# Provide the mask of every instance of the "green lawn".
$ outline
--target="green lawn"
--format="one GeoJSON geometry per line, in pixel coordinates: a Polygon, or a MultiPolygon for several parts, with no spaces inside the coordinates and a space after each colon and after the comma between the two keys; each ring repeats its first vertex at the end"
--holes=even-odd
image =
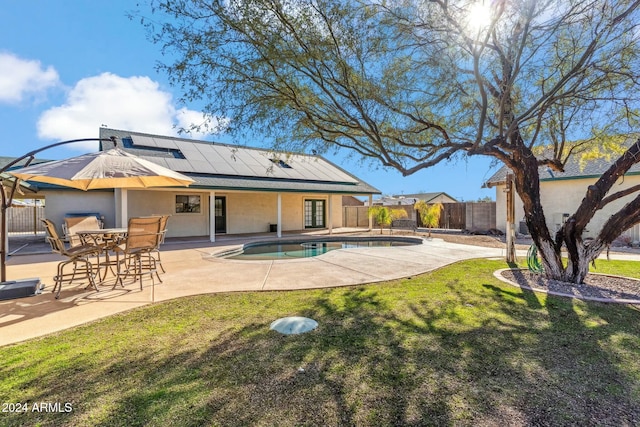
{"type": "MultiPolygon", "coordinates": [[[[581,302],[522,291],[492,278],[493,271],[506,266],[502,261],[475,260],[456,264],[429,274],[383,284],[310,291],[224,294],[192,297],[147,307],[48,337],[0,349],[0,402],[4,404],[0,426],[141,426],[266,425],[270,426],[331,425],[640,425],[640,310],[625,306],[581,302]],[[305,315],[319,321],[319,329],[307,334],[286,337],[269,330],[270,321],[289,315],[305,315]],[[8,413],[9,404],[27,402],[26,413],[8,413]],[[34,403],[48,402],[56,413],[33,411],[34,403]]],[[[600,260],[597,272],[620,272],[640,276],[639,263],[600,260]]]]}

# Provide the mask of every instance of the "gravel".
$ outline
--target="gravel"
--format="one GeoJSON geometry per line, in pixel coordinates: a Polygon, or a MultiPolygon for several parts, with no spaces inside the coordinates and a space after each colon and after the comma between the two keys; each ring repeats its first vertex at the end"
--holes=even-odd
{"type": "MultiPolygon", "coordinates": [[[[622,277],[598,274],[589,274],[585,279],[585,283],[579,285],[571,283],[548,279],[541,275],[525,270],[504,270],[500,272],[501,277],[523,288],[541,290],[546,292],[579,298],[607,302],[625,302],[640,303],[640,280],[622,277]]],[[[503,236],[466,235],[458,233],[442,233],[433,235],[448,242],[498,248],[505,248],[503,236]]],[[[531,244],[531,238],[521,237],[516,240],[516,249],[528,249],[531,244]]],[[[640,249],[636,248],[611,247],[611,252],[640,254],[640,249]]]]}
{"type": "Polygon", "coordinates": [[[575,284],[546,278],[542,275],[525,270],[515,270],[503,270],[499,273],[501,277],[523,288],[541,290],[551,293],[585,299],[600,301],[611,301],[640,303],[640,280],[615,276],[599,274],[588,274],[583,284],[575,284]]]}

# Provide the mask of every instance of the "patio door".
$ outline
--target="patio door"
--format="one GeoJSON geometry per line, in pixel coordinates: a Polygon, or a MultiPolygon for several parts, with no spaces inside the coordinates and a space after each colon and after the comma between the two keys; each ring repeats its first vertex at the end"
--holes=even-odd
{"type": "Polygon", "coordinates": [[[325,227],[325,200],[305,200],[304,220],[304,224],[305,228],[321,228],[325,227]]]}
{"type": "Polygon", "coordinates": [[[226,233],[226,197],[220,197],[216,196],[215,199],[214,211],[215,219],[215,233],[217,234],[222,233],[226,233]]]}

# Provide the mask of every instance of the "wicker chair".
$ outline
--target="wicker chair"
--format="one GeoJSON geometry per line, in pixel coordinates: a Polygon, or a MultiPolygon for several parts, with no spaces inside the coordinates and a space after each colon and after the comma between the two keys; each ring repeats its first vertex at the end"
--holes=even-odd
{"type": "Polygon", "coordinates": [[[99,290],[95,281],[98,270],[93,267],[90,257],[99,255],[101,248],[91,244],[80,244],[67,248],[59,236],[54,223],[47,219],[43,219],[47,235],[46,239],[51,246],[53,252],[68,258],[67,260],[59,263],[57,267],[57,273],[54,279],[55,285],[52,291],[56,294],[54,298],[58,299],[61,291],[62,283],[66,282],[70,283],[78,279],[87,279],[92,287],[97,291],[99,290]],[[69,264],[74,267],[70,273],[64,271],[69,264]]]}
{"type": "Polygon", "coordinates": [[[116,246],[114,249],[118,257],[118,269],[117,278],[114,286],[119,283],[124,286],[123,279],[127,277],[132,276],[139,279],[140,288],[142,291],[142,276],[148,273],[154,282],[153,274],[155,274],[158,280],[162,283],[156,267],[158,263],[151,253],[157,250],[162,238],[163,234],[161,230],[163,217],[158,216],[156,217],[147,217],[129,218],[127,236],[123,244],[116,246]]]}

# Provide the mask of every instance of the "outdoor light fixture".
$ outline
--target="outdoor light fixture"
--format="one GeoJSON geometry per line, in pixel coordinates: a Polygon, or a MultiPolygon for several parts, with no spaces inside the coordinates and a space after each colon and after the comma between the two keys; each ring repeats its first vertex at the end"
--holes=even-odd
{"type": "MultiPolygon", "coordinates": [[[[0,224],[0,300],[24,297],[38,294],[41,290],[42,286],[39,278],[21,279],[17,280],[7,281],[6,274],[6,261],[8,245],[7,238],[7,210],[12,204],[14,196],[19,186],[19,179],[15,177],[11,186],[5,186],[4,180],[0,180],[0,195],[1,199],[0,210],[1,219],[0,224]]],[[[21,162],[26,159],[26,163],[20,166],[26,167],[34,160],[37,153],[55,147],[72,143],[94,141],[110,141],[116,143],[114,136],[108,139],[102,138],[92,138],[68,140],[49,145],[32,151],[12,161],[0,169],[0,175],[17,165],[21,162]]]]}

